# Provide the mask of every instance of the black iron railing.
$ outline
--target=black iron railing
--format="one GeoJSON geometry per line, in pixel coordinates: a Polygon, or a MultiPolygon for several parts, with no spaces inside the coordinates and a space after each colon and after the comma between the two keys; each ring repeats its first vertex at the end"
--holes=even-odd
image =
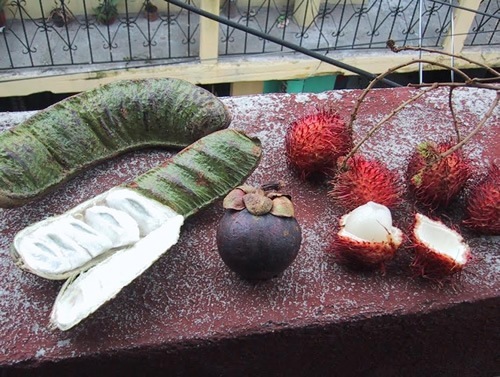
{"type": "Polygon", "coordinates": [[[57,66],[139,61],[143,62],[160,59],[179,59],[194,58],[198,56],[198,30],[199,18],[187,12],[180,10],[172,11],[167,3],[164,11],[159,12],[155,20],[146,17],[145,9],[146,1],[141,5],[140,9],[133,11],[126,0],[122,1],[121,12],[112,23],[106,24],[98,22],[95,9],[88,0],[83,0],[83,11],[79,14],[74,14],[68,1],[61,0],[50,2],[39,0],[37,10],[38,17],[31,15],[26,0],[10,1],[10,6],[7,11],[7,23],[0,37],[0,69],[31,67],[52,67],[57,66]],[[61,8],[67,21],[60,25],[50,13],[54,8],[61,8]]]}
{"type": "MultiPolygon", "coordinates": [[[[107,24],[98,21],[94,0],[8,0],[7,21],[0,35],[0,70],[34,67],[44,68],[121,62],[133,65],[142,65],[157,61],[164,63],[198,59],[199,54],[200,18],[197,14],[172,5],[162,0],[154,0],[159,9],[157,18],[146,17],[146,5],[153,0],[147,0],[137,5],[138,1],[119,0],[119,15],[113,23],[107,24]]],[[[336,0],[311,1],[301,0],[221,0],[220,15],[232,21],[310,50],[320,52],[339,50],[363,50],[384,49],[387,39],[394,39],[398,45],[408,44],[439,48],[450,33],[452,16],[458,1],[404,0],[365,0],[357,4],[336,0]]],[[[220,23],[217,45],[219,56],[278,53],[291,51],[287,47],[220,23]]],[[[499,0],[482,1],[466,40],[465,46],[500,45],[499,13],[499,0]]],[[[191,5],[200,8],[202,0],[184,0],[191,5]]]]}
{"type": "Polygon", "coordinates": [[[466,46],[500,46],[500,0],[491,0],[489,1],[482,1],[479,10],[475,17],[474,22],[465,42],[466,46]]]}

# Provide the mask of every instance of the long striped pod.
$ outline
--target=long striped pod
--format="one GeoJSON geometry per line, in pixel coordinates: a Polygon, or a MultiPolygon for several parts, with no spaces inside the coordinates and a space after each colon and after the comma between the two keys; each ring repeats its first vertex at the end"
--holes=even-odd
{"type": "Polygon", "coordinates": [[[181,151],[163,164],[145,173],[132,182],[115,187],[75,207],[60,215],[43,220],[24,229],[15,236],[11,252],[14,259],[20,267],[40,276],[51,279],[65,279],[97,263],[118,249],[132,245],[171,218],[178,215],[185,218],[227,194],[233,188],[241,184],[257,165],[261,156],[261,148],[260,141],[235,130],[220,130],[204,137],[181,151]],[[111,235],[105,233],[112,225],[122,222],[120,230],[111,235]]]}
{"type": "Polygon", "coordinates": [[[12,249],[12,255],[20,267],[46,278],[57,279],[69,278],[63,286],[55,302],[51,315],[51,324],[62,330],[68,330],[95,311],[148,268],[173,245],[177,242],[184,219],[226,194],[232,189],[242,183],[255,168],[260,160],[262,151],[260,141],[235,130],[221,130],[204,137],[180,152],[165,163],[140,176],[133,182],[118,186],[83,203],[61,215],[33,224],[16,235],[12,249]]]}
{"type": "Polygon", "coordinates": [[[208,91],[182,80],[166,78],[162,79],[128,80],[115,82],[65,99],[38,113],[16,127],[0,134],[0,207],[12,207],[24,204],[48,192],[91,165],[130,150],[154,146],[182,148],[210,133],[227,127],[232,119],[223,103],[208,91]]]}
{"type": "Polygon", "coordinates": [[[126,186],[133,189],[166,205],[185,217],[190,216],[199,209],[219,198],[226,195],[228,189],[238,186],[242,176],[253,169],[260,153],[260,145],[254,139],[251,143],[247,136],[239,132],[227,130],[217,132],[204,138],[184,149],[178,156],[168,160],[162,165],[145,173],[126,186]]]}

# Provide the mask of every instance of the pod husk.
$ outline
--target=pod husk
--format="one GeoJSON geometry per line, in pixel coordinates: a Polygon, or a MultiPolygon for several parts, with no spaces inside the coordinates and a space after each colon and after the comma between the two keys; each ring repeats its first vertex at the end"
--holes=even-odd
{"type": "MultiPolygon", "coordinates": [[[[199,140],[169,159],[163,164],[141,175],[131,182],[118,186],[131,189],[170,208],[175,212],[187,218],[226,194],[245,180],[257,166],[260,160],[262,151],[260,141],[256,138],[249,137],[240,131],[229,129],[215,132],[199,140]]],[[[11,254],[15,262],[19,267],[44,278],[58,280],[68,278],[88,269],[117,251],[113,249],[81,266],[70,271],[52,274],[31,269],[23,260],[22,254],[15,246],[21,243],[19,239],[33,230],[48,225],[62,216],[72,216],[97,203],[102,201],[108,191],[75,207],[60,215],[40,221],[24,229],[17,234],[11,248],[11,254]]]]}
{"type": "Polygon", "coordinates": [[[47,193],[88,167],[102,161],[131,150],[155,146],[181,149],[212,132],[228,127],[231,117],[225,105],[213,94],[184,80],[165,78],[161,79],[126,80],[115,82],[67,98],[39,112],[14,128],[0,134],[0,207],[8,208],[25,204],[47,193]]]}

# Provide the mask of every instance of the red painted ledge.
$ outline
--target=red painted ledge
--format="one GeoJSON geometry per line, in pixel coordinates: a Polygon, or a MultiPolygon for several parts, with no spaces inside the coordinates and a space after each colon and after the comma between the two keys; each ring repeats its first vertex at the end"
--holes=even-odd
{"type": "MultiPolygon", "coordinates": [[[[74,329],[64,332],[47,328],[50,310],[62,282],[49,281],[19,270],[12,263],[8,251],[15,233],[29,224],[67,209],[158,164],[172,153],[158,150],[135,152],[105,163],[83,174],[52,194],[29,206],[0,211],[0,369],[2,376],[53,375],[85,376],[89,375],[122,376],[147,375],[200,376],[269,375],[282,376],[491,376],[499,374],[500,238],[479,236],[463,231],[476,256],[454,285],[439,286],[411,275],[409,254],[401,251],[387,267],[386,274],[356,272],[338,265],[325,252],[342,212],[326,195],[327,185],[301,182],[287,166],[283,153],[283,137],[290,122],[319,106],[331,106],[348,120],[359,91],[332,91],[319,94],[281,94],[223,98],[235,118],[231,127],[245,130],[263,140],[264,158],[248,182],[255,185],[279,179],[285,182],[295,204],[297,218],[303,229],[303,243],[297,259],[282,276],[266,282],[250,283],[240,279],[226,268],[216,253],[215,230],[222,211],[220,202],[194,216],[184,227],[180,243],[111,301],[74,329]]],[[[454,137],[446,90],[439,89],[426,96],[394,118],[362,148],[364,154],[386,161],[391,168],[403,172],[406,160],[417,143],[430,139],[437,141],[454,137]]],[[[355,127],[355,137],[358,141],[374,123],[411,96],[415,89],[375,89],[362,105],[355,127]]],[[[482,131],[465,147],[477,174],[484,173],[490,162],[500,157],[499,114],[498,110],[482,131]]],[[[462,134],[472,130],[493,99],[494,93],[483,90],[461,89],[453,91],[462,134]]],[[[406,229],[411,221],[411,208],[408,203],[394,214],[396,225],[406,229]]],[[[458,221],[464,202],[458,199],[444,215],[458,221]]],[[[10,117],[0,117],[0,128],[11,127],[10,117]]]]}

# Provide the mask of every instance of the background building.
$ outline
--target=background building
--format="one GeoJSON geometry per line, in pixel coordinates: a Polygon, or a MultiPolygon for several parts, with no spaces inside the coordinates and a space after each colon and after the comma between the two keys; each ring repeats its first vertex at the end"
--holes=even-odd
{"type": "MultiPolygon", "coordinates": [[[[211,20],[163,0],[43,0],[39,1],[3,0],[4,17],[0,17],[0,98],[24,96],[39,92],[62,93],[76,93],[116,79],[148,77],[178,77],[209,87],[218,95],[234,95],[281,91],[296,92],[362,86],[366,79],[344,68],[324,62],[268,40],[211,20]],[[102,5],[116,7],[116,14],[107,21],[102,5]],[[151,8],[158,10],[155,14],[145,11],[151,8]]],[[[455,53],[493,67],[500,66],[499,1],[367,0],[338,1],[328,0],[188,0],[185,4],[210,12],[243,26],[364,71],[378,74],[397,64],[419,57],[465,68],[474,66],[466,60],[449,58],[425,52],[392,53],[386,47],[387,40],[392,39],[399,45],[425,46],[455,53]]],[[[415,64],[400,70],[405,73],[438,68],[427,64],[420,66],[415,64]]],[[[416,80],[414,75],[401,82],[416,80]]],[[[449,80],[449,73],[442,79],[449,80]]]]}

